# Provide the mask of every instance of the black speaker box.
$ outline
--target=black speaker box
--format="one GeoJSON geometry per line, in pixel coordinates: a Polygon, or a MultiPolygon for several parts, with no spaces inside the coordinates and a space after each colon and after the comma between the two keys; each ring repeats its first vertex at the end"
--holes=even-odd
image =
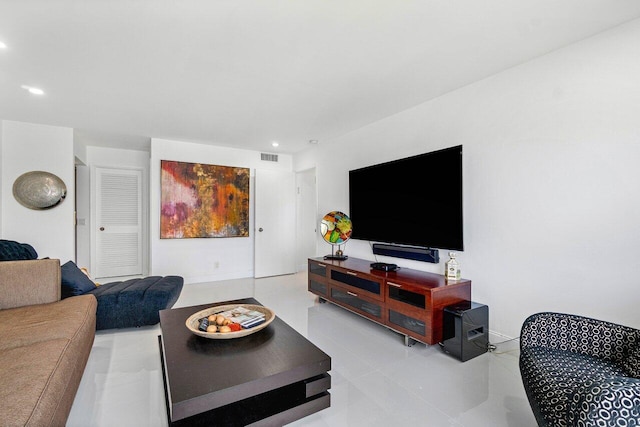
{"type": "Polygon", "coordinates": [[[439,251],[435,249],[416,247],[374,243],[372,246],[374,254],[382,255],[399,258],[409,259],[434,263],[439,263],[439,251]]]}
{"type": "Polygon", "coordinates": [[[448,306],[443,309],[443,347],[444,351],[464,362],[488,351],[489,341],[488,337],[489,315],[489,311],[488,306],[470,301],[466,301],[461,303],[448,306]]]}

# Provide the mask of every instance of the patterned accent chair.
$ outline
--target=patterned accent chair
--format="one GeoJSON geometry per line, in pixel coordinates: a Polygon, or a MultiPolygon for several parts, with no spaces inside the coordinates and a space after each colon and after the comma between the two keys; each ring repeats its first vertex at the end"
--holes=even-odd
{"type": "Polygon", "coordinates": [[[521,329],[519,367],[526,395],[539,426],[565,427],[572,426],[588,427],[623,426],[640,426],[640,330],[600,320],[569,314],[545,312],[534,314],[525,320],[521,329]]]}

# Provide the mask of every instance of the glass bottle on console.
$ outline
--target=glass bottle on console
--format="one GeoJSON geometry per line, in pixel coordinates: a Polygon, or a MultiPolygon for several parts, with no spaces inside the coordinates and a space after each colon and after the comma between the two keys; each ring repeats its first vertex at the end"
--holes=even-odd
{"type": "Polygon", "coordinates": [[[461,275],[458,261],[456,260],[456,256],[454,252],[449,252],[449,260],[445,264],[445,276],[446,280],[457,280],[461,278],[461,275]]]}

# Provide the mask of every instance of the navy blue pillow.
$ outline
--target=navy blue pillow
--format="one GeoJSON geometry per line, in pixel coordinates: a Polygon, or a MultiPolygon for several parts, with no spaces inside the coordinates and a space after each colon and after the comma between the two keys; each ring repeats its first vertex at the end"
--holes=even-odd
{"type": "Polygon", "coordinates": [[[72,296],[81,295],[96,288],[95,283],[85,274],[81,271],[73,261],[69,261],[61,266],[62,299],[72,296]]]}

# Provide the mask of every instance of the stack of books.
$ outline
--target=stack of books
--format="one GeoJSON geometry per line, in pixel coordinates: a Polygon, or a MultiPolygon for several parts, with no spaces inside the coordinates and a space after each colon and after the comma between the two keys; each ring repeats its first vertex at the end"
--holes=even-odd
{"type": "Polygon", "coordinates": [[[240,324],[244,329],[248,329],[255,326],[259,325],[265,321],[265,314],[261,312],[254,310],[250,310],[244,307],[239,306],[231,310],[226,311],[220,314],[234,322],[240,324]]]}

